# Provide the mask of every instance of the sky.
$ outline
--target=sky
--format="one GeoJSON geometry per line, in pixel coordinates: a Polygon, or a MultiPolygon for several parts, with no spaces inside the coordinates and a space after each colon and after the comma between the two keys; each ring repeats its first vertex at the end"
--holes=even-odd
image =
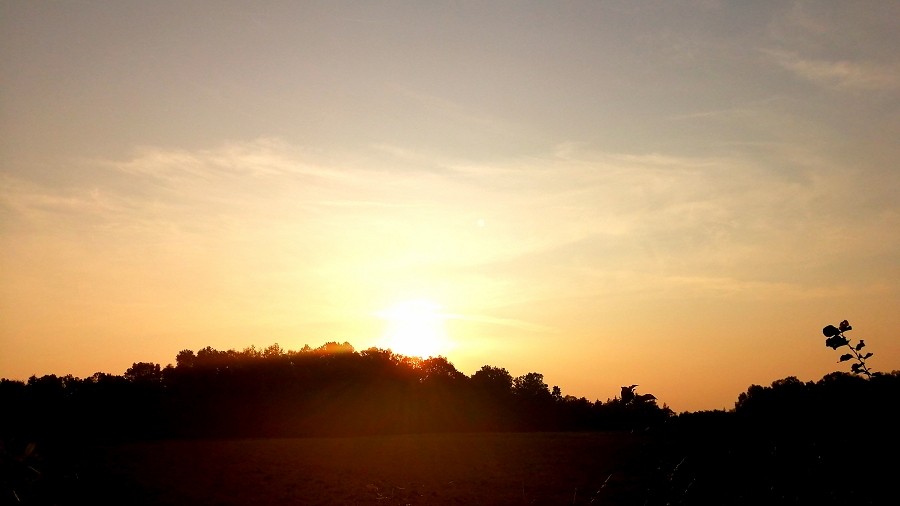
{"type": "Polygon", "coordinates": [[[468,376],[484,365],[504,367],[514,376],[537,371],[566,395],[606,401],[631,383],[676,411],[730,409],[746,387],[792,376],[812,382],[833,371],[850,370],[824,342],[821,327],[847,319],[855,327],[846,337],[866,340],[872,370],[900,370],[900,65],[900,3],[883,1],[435,1],[34,1],[0,2],[0,377],[18,379],[49,374],[123,373],[133,362],[171,363],[180,349],[319,346],[332,341],[444,356],[468,376]]]}

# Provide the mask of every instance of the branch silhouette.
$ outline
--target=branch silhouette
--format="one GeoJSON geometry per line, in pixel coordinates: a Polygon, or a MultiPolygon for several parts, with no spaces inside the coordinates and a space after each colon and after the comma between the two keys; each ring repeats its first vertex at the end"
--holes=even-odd
{"type": "Polygon", "coordinates": [[[845,336],[845,332],[852,330],[852,327],[846,319],[837,326],[829,325],[823,328],[823,333],[826,337],[825,345],[836,350],[841,347],[846,346],[850,349],[851,353],[846,353],[841,355],[838,362],[843,362],[855,359],[856,363],[851,364],[851,371],[855,374],[862,374],[869,378],[872,376],[872,372],[866,365],[865,360],[874,355],[870,352],[863,354],[859,352],[866,346],[864,340],[860,340],[855,346],[851,345],[851,340],[845,336]]]}

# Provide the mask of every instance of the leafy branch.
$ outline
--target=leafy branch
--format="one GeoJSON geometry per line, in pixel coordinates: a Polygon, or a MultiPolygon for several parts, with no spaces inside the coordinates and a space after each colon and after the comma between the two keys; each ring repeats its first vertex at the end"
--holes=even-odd
{"type": "Polygon", "coordinates": [[[850,349],[851,353],[846,353],[841,355],[839,362],[843,362],[856,359],[855,363],[851,364],[851,371],[855,374],[864,374],[871,379],[872,373],[864,361],[874,355],[870,351],[864,354],[860,352],[865,346],[864,340],[860,340],[855,346],[851,345],[851,340],[845,336],[845,332],[852,330],[852,328],[847,320],[843,320],[838,327],[830,325],[823,328],[823,333],[826,337],[825,345],[836,350],[842,346],[846,346],[850,349]]]}

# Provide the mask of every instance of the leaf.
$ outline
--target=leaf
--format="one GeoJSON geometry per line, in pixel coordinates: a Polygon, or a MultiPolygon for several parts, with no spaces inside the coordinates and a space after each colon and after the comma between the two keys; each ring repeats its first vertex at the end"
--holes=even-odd
{"type": "Polygon", "coordinates": [[[837,348],[848,344],[849,342],[847,339],[840,335],[837,335],[827,338],[825,344],[829,347],[836,350],[837,348]]]}
{"type": "Polygon", "coordinates": [[[855,363],[851,365],[851,369],[853,373],[857,373],[861,372],[859,370],[861,366],[861,364],[859,363],[855,363]]]}
{"type": "Polygon", "coordinates": [[[859,344],[857,344],[855,348],[857,352],[858,351],[861,350],[865,345],[864,340],[860,340],[859,344]]]}
{"type": "Polygon", "coordinates": [[[850,354],[843,354],[840,358],[839,362],[843,362],[849,360],[850,360],[854,357],[850,354]]]}
{"type": "Polygon", "coordinates": [[[839,324],[839,328],[841,332],[845,332],[851,330],[852,330],[852,328],[847,320],[844,320],[839,324]]]}
{"type": "Polygon", "coordinates": [[[872,356],[874,355],[872,354],[874,353],[870,352],[868,353],[861,358],[866,359],[867,359],[872,356]]]}
{"type": "Polygon", "coordinates": [[[823,328],[823,334],[827,337],[832,337],[840,334],[840,330],[839,330],[835,327],[833,325],[829,325],[823,328]]]}

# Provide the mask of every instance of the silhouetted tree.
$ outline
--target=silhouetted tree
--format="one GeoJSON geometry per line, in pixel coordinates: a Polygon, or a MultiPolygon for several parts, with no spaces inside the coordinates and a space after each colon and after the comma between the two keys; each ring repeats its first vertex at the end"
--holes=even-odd
{"type": "Polygon", "coordinates": [[[492,396],[497,398],[507,396],[512,392],[513,382],[513,378],[509,372],[504,368],[490,366],[484,365],[472,375],[472,383],[475,387],[492,396]]]}
{"type": "Polygon", "coordinates": [[[177,352],[174,365],[161,366],[150,362],[135,362],[120,376],[98,372],[83,381],[70,375],[32,377],[25,383],[6,382],[0,390],[4,406],[16,406],[13,418],[0,426],[9,433],[18,430],[48,434],[79,433],[103,438],[269,436],[482,430],[552,430],[617,428],[630,417],[645,423],[649,415],[635,407],[641,406],[648,412],[661,412],[650,395],[622,394],[627,398],[608,405],[564,395],[559,385],[550,389],[539,372],[531,372],[514,378],[505,368],[486,365],[469,377],[459,371],[446,357],[414,358],[375,348],[356,352],[349,343],[328,342],[317,348],[306,346],[299,350],[286,350],[277,344],[261,349],[252,346],[241,350],[218,350],[207,345],[195,353],[187,349],[177,352]],[[618,414],[611,410],[619,404],[632,407],[618,414]]]}
{"type": "Polygon", "coordinates": [[[181,368],[190,368],[194,366],[196,358],[195,353],[191,350],[186,349],[179,352],[176,357],[176,367],[181,368]]]}
{"type": "Polygon", "coordinates": [[[517,377],[513,380],[513,393],[523,399],[546,399],[551,397],[548,385],[543,380],[543,374],[535,372],[531,372],[524,375],[517,377]]]}
{"type": "Polygon", "coordinates": [[[453,364],[444,357],[440,356],[422,360],[416,365],[421,373],[420,381],[424,383],[435,382],[449,383],[460,382],[466,380],[466,376],[457,370],[453,364]]]}
{"type": "Polygon", "coordinates": [[[159,364],[144,362],[137,362],[125,371],[124,376],[129,381],[141,383],[161,383],[162,379],[162,373],[159,364]]]}

